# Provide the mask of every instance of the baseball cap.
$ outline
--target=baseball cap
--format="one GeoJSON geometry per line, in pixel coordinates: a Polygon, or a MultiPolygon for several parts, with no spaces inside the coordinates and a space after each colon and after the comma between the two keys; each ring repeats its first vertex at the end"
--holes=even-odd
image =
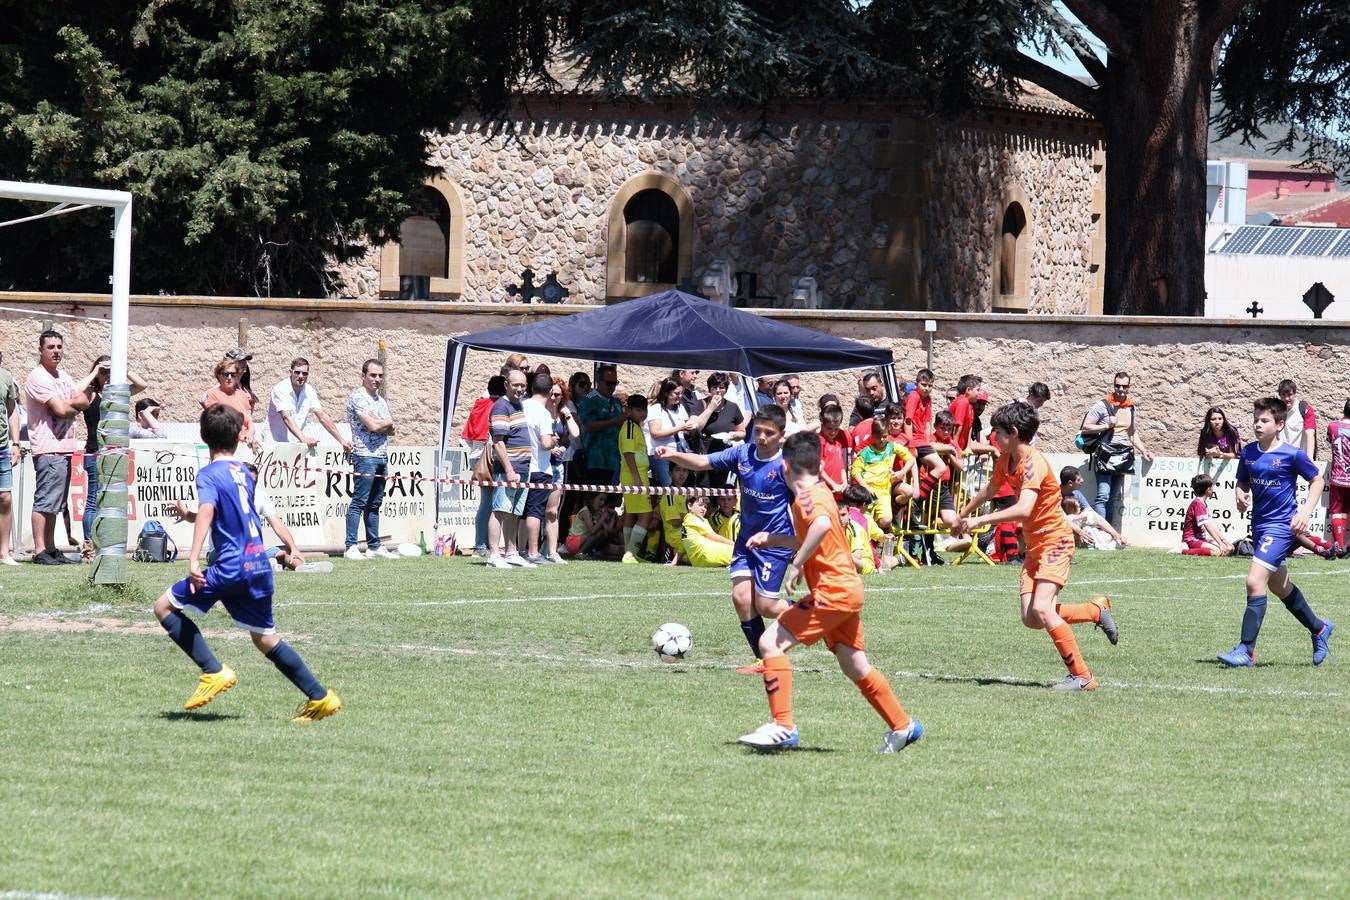
{"type": "Polygon", "coordinates": [[[225,353],[225,358],[234,361],[248,361],[253,358],[252,354],[247,353],[242,347],[234,347],[225,353]]]}

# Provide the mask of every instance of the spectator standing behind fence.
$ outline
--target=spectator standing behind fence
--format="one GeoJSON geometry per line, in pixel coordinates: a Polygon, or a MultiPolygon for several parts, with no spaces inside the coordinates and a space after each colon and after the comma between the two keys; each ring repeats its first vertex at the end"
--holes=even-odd
{"type": "Polygon", "coordinates": [[[1278,383],[1277,393],[1288,409],[1287,419],[1281,426],[1278,436],[1280,440],[1304,451],[1310,459],[1316,459],[1316,412],[1310,403],[1297,398],[1297,385],[1292,379],[1284,379],[1278,383]]]}
{"type": "Polygon", "coordinates": [[[352,435],[354,469],[351,501],[347,512],[344,556],[349,559],[363,559],[358,545],[358,530],[363,521],[369,558],[397,558],[397,554],[382,546],[379,530],[379,516],[385,492],[388,469],[388,455],[387,444],[395,429],[387,402],[379,392],[383,379],[383,366],[377,359],[367,359],[362,366],[362,384],[350,394],[347,404],[347,416],[352,435]]]}
{"type": "Polygon", "coordinates": [[[1242,442],[1236,428],[1230,424],[1223,409],[1213,406],[1208,409],[1198,438],[1197,455],[1202,459],[1227,460],[1236,459],[1242,447],[1242,442]]]}
{"type": "MultiPolygon", "coordinates": [[[[580,430],[575,413],[567,397],[567,391],[561,380],[555,377],[548,395],[546,406],[553,421],[554,430],[561,443],[551,451],[552,472],[554,484],[560,484],[566,481],[566,467],[580,441],[580,430]]],[[[556,486],[549,495],[545,513],[545,534],[543,555],[554,564],[566,564],[559,551],[559,527],[564,490],[556,486]]]]}
{"type": "Polygon", "coordinates": [[[96,365],[89,375],[77,383],[59,366],[64,357],[64,343],[60,333],[48,330],[39,336],[40,363],[29,374],[24,384],[25,406],[28,420],[30,445],[35,468],[35,490],[31,523],[34,543],[32,562],[41,565],[60,565],[74,562],[55,549],[55,521],[67,508],[72,456],[81,446],[74,427],[76,418],[91,404],[92,382],[101,369],[96,365]]]}
{"type": "Polygon", "coordinates": [[[578,410],[587,462],[586,481],[590,484],[612,485],[616,483],[620,464],[618,444],[619,430],[625,419],[622,403],[613,395],[619,383],[616,368],[606,364],[598,369],[596,387],[579,401],[578,410]]]}
{"type": "MultiPolygon", "coordinates": [[[[461,432],[461,438],[468,449],[467,472],[478,471],[481,457],[485,453],[489,454],[489,470],[491,466],[491,445],[490,422],[491,410],[496,401],[506,394],[506,378],[500,374],[489,378],[485,395],[476,400],[461,432]]],[[[475,523],[475,536],[474,555],[486,557],[489,552],[488,537],[495,487],[478,485],[479,500],[475,523]]]]}
{"type": "Polygon", "coordinates": [[[19,416],[19,393],[17,383],[11,373],[0,367],[0,565],[18,565],[13,557],[11,544],[13,471],[20,463],[19,437],[20,433],[19,416]]]}
{"type": "Polygon", "coordinates": [[[291,360],[288,379],[276,384],[270,394],[268,410],[268,425],[271,440],[278,443],[300,441],[310,448],[317,446],[318,440],[305,434],[303,430],[310,415],[314,415],[331,436],[348,452],[352,451],[353,445],[351,441],[343,437],[333,421],[323,410],[317,393],[310,383],[311,364],[304,357],[291,360]]]}
{"type": "Polygon", "coordinates": [[[496,488],[493,497],[493,517],[489,525],[487,566],[502,569],[513,567],[534,568],[518,551],[517,541],[520,517],[525,513],[526,489],[522,486],[529,473],[533,459],[533,446],[530,429],[522,403],[527,390],[527,376],[523,371],[512,369],[506,373],[506,394],[493,403],[490,422],[493,471],[496,480],[510,482],[509,486],[496,488]]]}
{"type": "Polygon", "coordinates": [[[207,390],[200,401],[203,409],[219,404],[235,410],[241,415],[244,423],[244,430],[241,436],[241,442],[248,445],[255,454],[261,449],[254,432],[252,420],[256,399],[252,392],[242,386],[241,378],[246,366],[246,361],[226,357],[217,364],[214,370],[217,385],[207,390]]]}
{"type": "Polygon", "coordinates": [[[160,424],[158,420],[161,414],[161,405],[157,400],[150,398],[142,398],[135,404],[133,421],[129,425],[129,437],[133,439],[163,439],[167,438],[167,432],[160,424]]]}
{"type": "Polygon", "coordinates": [[[1120,528],[1120,509],[1126,475],[1132,471],[1136,451],[1149,463],[1154,457],[1137,435],[1136,406],[1129,396],[1131,377],[1127,372],[1117,372],[1113,379],[1113,393],[1096,402],[1085,415],[1080,430],[1087,435],[1100,434],[1101,438],[1091,457],[1091,467],[1096,477],[1096,497],[1094,508],[1098,516],[1120,528]]]}
{"type": "MultiPolygon", "coordinates": [[[[100,481],[97,464],[99,447],[98,430],[101,414],[101,400],[110,375],[111,357],[105,354],[98,357],[91,367],[89,389],[90,404],[82,413],[86,431],[86,438],[82,463],[86,478],[85,504],[82,513],[82,532],[81,557],[84,562],[91,563],[94,557],[93,528],[97,509],[100,481]]],[[[145,389],[146,383],[130,370],[127,377],[131,387],[130,394],[134,396],[145,389]]]]}
{"type": "Polygon", "coordinates": [[[535,565],[551,563],[540,551],[541,534],[549,499],[553,492],[553,449],[560,445],[553,414],[548,407],[548,399],[553,387],[549,374],[537,373],[530,377],[530,395],[522,400],[522,407],[530,433],[531,449],[531,461],[527,478],[530,485],[526,495],[524,522],[526,560],[535,565]]]}

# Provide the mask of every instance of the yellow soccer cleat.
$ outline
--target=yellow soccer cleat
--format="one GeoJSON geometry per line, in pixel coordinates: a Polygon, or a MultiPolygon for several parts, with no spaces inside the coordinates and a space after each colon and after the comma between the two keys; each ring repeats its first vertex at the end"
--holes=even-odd
{"type": "Polygon", "coordinates": [[[310,700],[301,705],[292,721],[297,722],[310,722],[325,718],[334,714],[342,708],[342,701],[336,693],[330,689],[323,698],[316,700],[310,700]]]}
{"type": "Polygon", "coordinates": [[[236,673],[228,666],[223,666],[218,673],[205,673],[200,676],[198,687],[183,705],[186,710],[195,710],[207,704],[217,696],[233,687],[237,681],[236,673]]]}
{"type": "Polygon", "coordinates": [[[626,564],[639,564],[640,562],[639,558],[631,552],[625,552],[621,560],[621,563],[626,564]]]}

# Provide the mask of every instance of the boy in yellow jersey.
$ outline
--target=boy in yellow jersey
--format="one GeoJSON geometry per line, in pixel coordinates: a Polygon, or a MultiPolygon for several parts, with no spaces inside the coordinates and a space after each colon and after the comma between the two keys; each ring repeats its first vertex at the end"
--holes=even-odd
{"type": "MultiPolygon", "coordinates": [[[[635,392],[628,397],[624,423],[619,427],[618,446],[620,458],[620,486],[648,487],[650,483],[649,479],[646,437],[641,427],[647,413],[647,398],[635,392]]],[[[644,493],[623,495],[623,518],[622,522],[624,547],[623,564],[637,564],[649,530],[657,524],[651,496],[644,493]]]]}
{"type": "Polygon", "coordinates": [[[1109,600],[1103,596],[1088,603],[1060,605],[1055,600],[1068,579],[1075,544],[1074,534],[1060,505],[1060,484],[1042,454],[1030,443],[1040,426],[1036,409],[1023,401],[1014,401],[995,412],[991,418],[992,437],[1000,453],[990,482],[965,505],[951,533],[956,536],[966,536],[983,525],[1022,520],[1026,551],[1020,586],[1022,621],[1027,628],[1044,629],[1049,633],[1070,674],[1052,688],[1063,691],[1094,690],[1098,685],[1080,654],[1070,623],[1091,622],[1102,629],[1112,645],[1119,640],[1109,600]],[[979,516],[971,515],[1004,485],[1011,486],[1014,505],[979,516]]]}
{"type": "Polygon", "coordinates": [[[734,540],[717,533],[706,518],[709,502],[708,497],[688,497],[688,510],[683,520],[682,529],[681,549],[687,563],[694,567],[711,567],[730,568],[734,540]]]}
{"type": "Polygon", "coordinates": [[[719,496],[716,501],[716,507],[707,518],[716,533],[734,542],[738,539],[740,520],[738,505],[738,496],[719,496]]]}
{"type": "Polygon", "coordinates": [[[865,575],[874,574],[879,571],[877,547],[885,541],[885,535],[867,511],[874,499],[872,493],[861,485],[853,484],[844,489],[841,496],[844,507],[839,513],[849,542],[850,550],[859,574],[865,575]]]}
{"type": "MultiPolygon", "coordinates": [[[[683,522],[687,509],[688,496],[668,494],[657,498],[664,542],[671,552],[671,558],[667,564],[678,565],[682,550],[682,534],[683,522]]],[[[670,472],[673,487],[684,487],[687,481],[688,470],[678,466],[672,466],[670,472]]]]}
{"type": "Polygon", "coordinates": [[[798,746],[799,736],[792,713],[792,669],[787,654],[797,643],[811,645],[823,639],[836,657],[844,674],[851,679],[889,727],[879,752],[893,754],[920,739],[925,729],[905,712],[883,674],[868,663],[860,614],[863,603],[863,583],[855,569],[837,506],[830,490],[819,479],[821,453],[817,434],[802,431],[788,438],[783,449],[784,467],[794,495],[791,507],[795,536],[760,532],[747,539],[747,547],[783,546],[795,551],[783,584],[789,595],[804,576],[809,593],[769,624],[759,643],[765,669],[763,675],[772,721],[739,739],[741,743],[759,750],[781,750],[798,746]]]}
{"type": "Polygon", "coordinates": [[[908,449],[901,444],[888,439],[884,420],[873,418],[872,442],[854,456],[850,469],[853,480],[873,493],[876,499],[869,511],[881,529],[889,529],[893,520],[892,491],[897,501],[904,502],[915,496],[911,480],[914,460],[908,449]]]}

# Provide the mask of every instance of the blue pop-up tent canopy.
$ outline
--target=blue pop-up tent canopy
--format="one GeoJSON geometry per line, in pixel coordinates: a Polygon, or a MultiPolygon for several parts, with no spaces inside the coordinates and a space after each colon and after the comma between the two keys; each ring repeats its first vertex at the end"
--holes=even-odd
{"type": "Polygon", "coordinates": [[[881,370],[889,396],[898,396],[892,351],[788,324],[711,302],[676,289],[643,298],[532,324],[495,329],[448,339],[444,384],[441,448],[446,448],[466,353],[469,348],[674,369],[678,368],[735,373],[751,377],[803,372],[874,368],[881,370]]]}

